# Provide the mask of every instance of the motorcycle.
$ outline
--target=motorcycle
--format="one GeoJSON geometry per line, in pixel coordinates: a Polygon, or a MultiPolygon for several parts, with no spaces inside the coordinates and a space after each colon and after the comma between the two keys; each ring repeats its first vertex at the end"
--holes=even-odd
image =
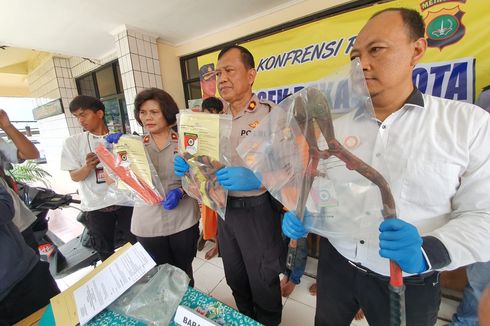
{"type": "Polygon", "coordinates": [[[41,255],[41,259],[49,262],[51,275],[56,278],[61,278],[70,274],[80,269],[91,265],[95,266],[99,259],[97,252],[91,247],[92,240],[86,224],[86,214],[81,210],[76,219],[85,226],[82,234],[71,240],[66,243],[48,229],[49,211],[59,209],[70,207],[75,209],[79,209],[71,204],[80,204],[80,200],[74,199],[71,194],[60,195],[50,189],[39,187],[31,187],[25,184],[18,183],[18,194],[27,206],[34,214],[37,218],[31,227],[41,255]]]}

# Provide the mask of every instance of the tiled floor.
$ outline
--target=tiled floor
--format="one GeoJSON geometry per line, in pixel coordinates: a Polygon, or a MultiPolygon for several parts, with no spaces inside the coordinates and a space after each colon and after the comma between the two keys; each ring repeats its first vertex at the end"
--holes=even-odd
{"type": "MultiPolygon", "coordinates": [[[[210,260],[205,260],[204,256],[207,250],[212,246],[212,242],[207,242],[205,248],[199,252],[193,262],[193,266],[195,281],[195,287],[201,291],[214,297],[224,303],[236,309],[235,303],[230,289],[226,283],[223,267],[222,259],[216,256],[210,260]]],[[[309,294],[308,289],[315,280],[305,275],[300,283],[289,297],[283,299],[283,307],[282,326],[294,326],[301,325],[306,326],[314,324],[314,318],[316,303],[315,297],[309,294]]],[[[83,228],[76,220],[77,211],[73,209],[63,209],[65,210],[52,212],[49,229],[66,242],[81,232],[83,228]]],[[[90,271],[94,267],[87,267],[72,274],[64,278],[56,280],[61,290],[64,290],[73,284],[90,271]]],[[[443,298],[438,317],[449,320],[456,309],[458,302],[443,298]]],[[[309,259],[306,269],[306,274],[311,275],[316,275],[317,263],[315,259],[309,259]]],[[[360,321],[353,321],[351,325],[362,326],[368,325],[365,319],[360,321]]],[[[441,319],[435,324],[438,326],[444,325],[447,323],[441,319]]]]}

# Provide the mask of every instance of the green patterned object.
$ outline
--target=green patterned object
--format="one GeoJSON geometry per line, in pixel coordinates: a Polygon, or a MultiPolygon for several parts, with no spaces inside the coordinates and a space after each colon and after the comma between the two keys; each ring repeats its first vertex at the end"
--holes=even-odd
{"type": "MultiPolygon", "coordinates": [[[[208,296],[197,290],[189,287],[179,305],[187,306],[199,314],[207,318],[212,320],[220,325],[235,326],[242,326],[247,325],[258,326],[263,325],[240,313],[232,308],[209,296],[208,296]]],[[[146,324],[131,318],[121,315],[109,310],[105,309],[95,317],[86,325],[93,326],[97,326],[101,325],[108,326],[124,325],[133,326],[143,326],[146,324]]],[[[173,321],[169,325],[177,325],[173,321]]]]}
{"type": "MultiPolygon", "coordinates": [[[[180,304],[188,307],[207,318],[212,320],[220,325],[238,326],[247,325],[263,325],[240,313],[232,308],[209,296],[208,296],[197,290],[189,287],[180,304]]],[[[170,325],[176,325],[173,321],[170,325]]]]}

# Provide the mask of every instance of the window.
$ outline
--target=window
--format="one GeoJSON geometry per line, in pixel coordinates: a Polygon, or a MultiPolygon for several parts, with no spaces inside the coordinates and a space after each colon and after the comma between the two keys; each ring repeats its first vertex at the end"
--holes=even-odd
{"type": "Polygon", "coordinates": [[[113,66],[109,66],[96,72],[95,74],[99,92],[100,97],[105,97],[117,94],[117,90],[114,71],[113,66]]]}
{"type": "Polygon", "coordinates": [[[119,131],[125,133],[130,131],[129,120],[124,95],[119,66],[118,62],[115,61],[101,67],[95,71],[76,79],[78,94],[92,96],[98,98],[102,101],[105,107],[105,120],[110,132],[115,132],[119,131]]]}
{"type": "Polygon", "coordinates": [[[182,74],[183,80],[184,92],[186,101],[193,99],[198,99],[202,97],[201,92],[199,77],[199,71],[198,67],[197,56],[189,59],[185,59],[181,61],[182,74]]]}
{"type": "Polygon", "coordinates": [[[96,90],[95,82],[93,78],[93,75],[88,75],[88,76],[77,79],[77,83],[78,93],[82,95],[92,96],[94,97],[98,97],[96,90]]]}

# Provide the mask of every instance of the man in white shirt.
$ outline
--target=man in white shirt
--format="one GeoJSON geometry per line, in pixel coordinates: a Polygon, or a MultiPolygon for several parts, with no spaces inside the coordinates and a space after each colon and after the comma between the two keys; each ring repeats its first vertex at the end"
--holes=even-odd
{"type": "Polygon", "coordinates": [[[118,198],[107,198],[108,187],[104,179],[103,169],[94,151],[99,144],[104,142],[105,137],[109,131],[104,120],[105,107],[101,101],[89,96],[80,95],[74,98],[70,105],[70,111],[78,120],[85,132],[67,138],[63,146],[61,157],[61,169],[69,172],[72,180],[79,183],[79,191],[81,198],[81,209],[87,213],[88,227],[93,240],[92,244],[102,260],[108,258],[114,251],[114,239],[116,228],[120,231],[124,240],[134,243],[136,238],[130,232],[130,226],[133,207],[118,206],[118,198]]]}
{"type": "MultiPolygon", "coordinates": [[[[337,238],[321,239],[318,273],[318,290],[316,316],[316,325],[348,325],[359,308],[363,310],[370,325],[388,325],[390,316],[388,283],[389,277],[388,259],[395,261],[404,272],[407,325],[432,325],[436,322],[440,299],[438,271],[450,270],[479,261],[488,261],[490,257],[490,140],[490,117],[487,112],[474,105],[424,95],[413,86],[412,70],[423,56],[427,46],[423,19],[417,11],[403,8],[394,8],[379,12],[370,19],[360,32],[351,53],[351,59],[360,58],[367,85],[380,126],[378,136],[384,146],[376,149],[376,156],[383,159],[390,172],[390,184],[397,208],[398,219],[387,219],[380,224],[379,231],[373,228],[371,235],[360,237],[346,230],[337,238]]],[[[283,233],[292,238],[299,238],[307,233],[302,224],[293,213],[286,213],[283,223],[283,233]]]]}

